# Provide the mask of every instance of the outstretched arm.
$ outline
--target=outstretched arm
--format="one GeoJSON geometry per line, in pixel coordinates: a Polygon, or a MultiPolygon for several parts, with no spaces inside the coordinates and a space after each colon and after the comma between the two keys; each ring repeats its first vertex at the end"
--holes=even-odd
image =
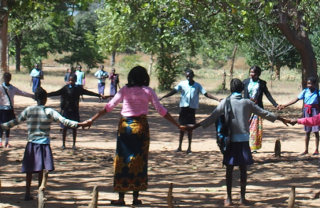
{"type": "Polygon", "coordinates": [[[221,102],[222,99],[220,98],[218,98],[210,94],[206,93],[203,95],[206,96],[208,98],[216,100],[216,101],[221,102]]]}
{"type": "Polygon", "coordinates": [[[314,126],[319,126],[320,124],[320,114],[317,115],[312,117],[297,119],[291,119],[290,124],[294,125],[295,124],[297,123],[300,124],[311,127],[314,126]]]}
{"type": "Polygon", "coordinates": [[[171,115],[169,112],[167,112],[164,117],[164,118],[170,122],[181,130],[184,131],[185,129],[185,127],[181,126],[180,125],[171,115]]]}
{"type": "Polygon", "coordinates": [[[173,90],[167,94],[159,99],[160,101],[164,98],[169,97],[177,93],[177,91],[175,90],[173,90]]]}
{"type": "Polygon", "coordinates": [[[300,100],[297,98],[294,99],[286,104],[282,105],[282,109],[296,103],[296,102],[300,100]]]}
{"type": "Polygon", "coordinates": [[[90,119],[86,121],[89,125],[90,128],[91,126],[94,122],[96,120],[100,117],[106,114],[107,114],[107,111],[104,106],[101,110],[90,119]]]}

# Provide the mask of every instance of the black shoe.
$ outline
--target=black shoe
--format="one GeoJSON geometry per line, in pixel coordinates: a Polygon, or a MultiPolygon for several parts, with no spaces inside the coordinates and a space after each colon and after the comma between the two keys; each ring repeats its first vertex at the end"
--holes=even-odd
{"type": "Polygon", "coordinates": [[[175,152],[181,152],[182,151],[181,148],[179,148],[174,151],[175,152]]]}
{"type": "Polygon", "coordinates": [[[186,152],[186,154],[188,154],[192,153],[192,152],[189,148],[186,152]]]}
{"type": "Polygon", "coordinates": [[[125,201],[113,200],[111,202],[112,205],[120,206],[124,206],[125,205],[125,201]]]}
{"type": "Polygon", "coordinates": [[[132,206],[133,205],[141,205],[142,203],[142,201],[140,200],[133,200],[132,206]]]}

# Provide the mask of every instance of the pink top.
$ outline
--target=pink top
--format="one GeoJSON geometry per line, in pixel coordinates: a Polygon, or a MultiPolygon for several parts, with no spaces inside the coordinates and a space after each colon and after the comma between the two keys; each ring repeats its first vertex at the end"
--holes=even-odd
{"type": "Polygon", "coordinates": [[[319,126],[320,124],[320,114],[317,115],[312,117],[298,119],[298,124],[302,124],[306,126],[312,127],[313,126],[319,126]]]}
{"type": "Polygon", "coordinates": [[[151,102],[154,107],[157,111],[162,117],[166,115],[167,111],[160,103],[156,94],[151,88],[147,86],[137,87],[129,87],[125,86],[119,90],[115,95],[111,101],[105,106],[105,108],[108,112],[112,111],[115,106],[120,102],[123,101],[123,106],[121,111],[121,115],[124,116],[128,117],[135,116],[146,115],[148,114],[149,106],[149,102],[151,102]]]}

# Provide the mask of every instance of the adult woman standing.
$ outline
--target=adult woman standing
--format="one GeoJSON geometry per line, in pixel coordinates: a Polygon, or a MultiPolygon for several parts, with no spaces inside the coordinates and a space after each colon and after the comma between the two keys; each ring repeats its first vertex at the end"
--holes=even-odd
{"type": "Polygon", "coordinates": [[[121,112],[122,117],[120,120],[118,129],[116,153],[114,165],[114,191],[119,192],[119,199],[111,201],[111,204],[118,205],[125,205],[124,196],[125,192],[129,191],[133,191],[133,205],[138,205],[142,203],[138,198],[140,190],[146,190],[148,186],[147,169],[149,147],[150,139],[148,121],[147,123],[148,105],[150,101],[159,114],[176,126],[184,131],[184,128],[179,126],[179,124],[160,103],[155,92],[149,87],[148,88],[150,78],[145,68],[140,66],[136,66],[128,73],[128,84],[119,90],[119,91],[109,103],[100,111],[88,121],[92,123],[101,116],[109,112],[119,103],[123,100],[123,106],[121,112]]]}
{"type": "MultiPolygon", "coordinates": [[[[258,66],[255,66],[251,67],[249,72],[250,76],[250,78],[246,79],[243,81],[244,87],[244,98],[248,98],[255,102],[260,108],[264,108],[263,107],[262,97],[264,93],[268,99],[273,105],[276,108],[280,107],[273,98],[268,90],[266,81],[262,80],[259,78],[261,74],[261,68],[258,66]]],[[[262,143],[263,132],[262,131],[262,118],[254,114],[250,117],[250,139],[249,141],[251,150],[256,154],[257,150],[261,149],[262,143]]]]}

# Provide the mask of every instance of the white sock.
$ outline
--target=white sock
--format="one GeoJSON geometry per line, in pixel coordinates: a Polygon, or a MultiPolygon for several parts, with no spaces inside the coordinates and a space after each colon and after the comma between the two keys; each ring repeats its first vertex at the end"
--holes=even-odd
{"type": "Polygon", "coordinates": [[[0,142],[2,142],[2,138],[0,138],[0,142]]]}

